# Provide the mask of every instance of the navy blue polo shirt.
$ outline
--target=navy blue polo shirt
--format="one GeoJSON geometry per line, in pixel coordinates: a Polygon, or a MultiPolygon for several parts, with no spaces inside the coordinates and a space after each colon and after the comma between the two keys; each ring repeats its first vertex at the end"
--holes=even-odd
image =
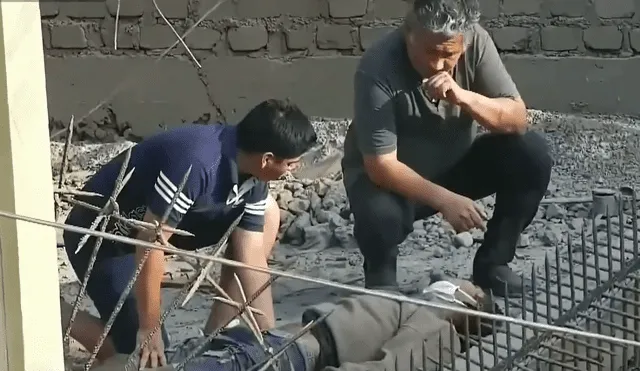
{"type": "MultiPolygon", "coordinates": [[[[133,170],[132,176],[117,198],[121,215],[132,219],[141,220],[148,209],[159,218],[163,216],[190,166],[191,170],[185,186],[178,196],[166,224],[193,233],[196,237],[172,236],[183,242],[178,247],[190,250],[214,244],[238,215],[243,214],[238,227],[250,231],[262,231],[267,203],[268,185],[257,178],[239,173],[236,161],[236,130],[233,126],[221,124],[207,125],[192,124],[166,131],[146,139],[133,147],[127,172],[133,170]]],[[[121,154],[100,169],[85,185],[84,190],[99,193],[106,196],[111,194],[125,155],[121,154]]],[[[121,222],[113,222],[108,228],[107,232],[134,237],[136,230],[121,222]]],[[[103,200],[98,206],[105,204],[103,200]]]]}

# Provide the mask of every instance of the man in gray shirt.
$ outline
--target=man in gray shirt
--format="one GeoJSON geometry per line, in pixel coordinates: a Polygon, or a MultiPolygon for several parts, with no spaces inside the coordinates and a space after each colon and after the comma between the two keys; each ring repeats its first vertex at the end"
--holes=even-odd
{"type": "Polygon", "coordinates": [[[487,231],[474,260],[473,282],[502,296],[516,296],[529,287],[528,281],[512,272],[508,264],[514,257],[516,244],[522,230],[531,222],[546,191],[553,161],[545,141],[539,134],[527,131],[526,108],[489,35],[478,23],[479,5],[477,0],[415,0],[402,27],[376,42],[362,57],[355,75],[355,117],[347,133],[343,163],[344,180],[355,221],[355,236],[365,259],[365,285],[370,288],[395,289],[398,246],[412,230],[413,222],[439,212],[459,232],[477,228],[487,231]],[[486,214],[473,201],[496,193],[495,213],[485,226],[486,214]],[[476,137],[477,124],[489,132],[476,137]]]}

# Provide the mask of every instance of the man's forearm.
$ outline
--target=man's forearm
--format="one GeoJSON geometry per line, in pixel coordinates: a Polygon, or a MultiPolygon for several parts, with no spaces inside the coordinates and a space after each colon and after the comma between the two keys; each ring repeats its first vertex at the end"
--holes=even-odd
{"type": "MultiPolygon", "coordinates": [[[[151,250],[136,282],[135,293],[139,318],[139,325],[141,329],[151,329],[156,327],[160,319],[161,305],[161,285],[164,273],[164,252],[157,250],[151,250]]],[[[139,247],[136,250],[136,266],[140,263],[145,254],[145,248],[139,247]]]]}
{"type": "Polygon", "coordinates": [[[509,133],[521,133],[525,131],[527,126],[526,108],[522,101],[510,98],[489,98],[474,92],[466,91],[464,97],[460,103],[461,109],[471,115],[478,123],[492,132],[509,133]]]}
{"type": "Polygon", "coordinates": [[[451,192],[445,188],[434,183],[424,178],[408,166],[398,160],[394,160],[387,164],[382,166],[376,171],[369,174],[370,177],[375,184],[407,198],[428,206],[435,210],[439,211],[442,206],[442,202],[451,192]]]}

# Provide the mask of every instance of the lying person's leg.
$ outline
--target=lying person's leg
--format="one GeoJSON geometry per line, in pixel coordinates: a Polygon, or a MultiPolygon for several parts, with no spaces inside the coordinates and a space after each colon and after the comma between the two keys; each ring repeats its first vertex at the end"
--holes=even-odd
{"type": "MultiPolygon", "coordinates": [[[[167,357],[170,365],[165,367],[144,369],[150,371],[175,371],[177,365],[184,361],[197,349],[202,348],[196,353],[194,358],[187,362],[181,371],[247,371],[257,365],[262,365],[270,356],[264,350],[253,334],[248,329],[241,327],[236,327],[224,331],[213,340],[207,343],[204,336],[195,337],[187,340],[176,347],[174,351],[168,352],[167,357]]],[[[283,355],[279,357],[277,363],[280,367],[274,368],[283,371],[314,371],[318,351],[308,352],[313,345],[312,339],[303,337],[287,348],[283,355]]],[[[292,331],[272,330],[263,334],[265,345],[276,352],[288,342],[296,331],[295,329],[288,329],[292,331]]],[[[125,371],[128,355],[117,355],[98,367],[93,371],[125,371]]]]}

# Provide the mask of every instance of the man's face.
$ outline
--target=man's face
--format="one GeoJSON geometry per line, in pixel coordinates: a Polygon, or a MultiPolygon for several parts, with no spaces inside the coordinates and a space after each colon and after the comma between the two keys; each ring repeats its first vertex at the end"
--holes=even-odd
{"type": "Polygon", "coordinates": [[[294,171],[301,164],[301,157],[286,159],[281,159],[276,157],[270,153],[265,153],[261,159],[261,166],[257,176],[260,180],[266,181],[277,180],[285,174],[294,171]]]}
{"type": "Polygon", "coordinates": [[[406,41],[409,58],[413,66],[423,78],[428,78],[441,71],[451,73],[453,70],[464,50],[464,38],[462,34],[453,37],[449,37],[441,34],[437,34],[424,30],[414,30],[406,34],[406,41]]]}

